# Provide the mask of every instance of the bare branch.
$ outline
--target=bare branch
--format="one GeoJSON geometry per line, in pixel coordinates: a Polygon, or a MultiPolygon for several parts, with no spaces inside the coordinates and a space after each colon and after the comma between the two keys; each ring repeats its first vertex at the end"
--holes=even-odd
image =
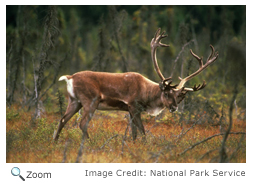
{"type": "Polygon", "coordinates": [[[182,46],[181,50],[174,61],[174,63],[172,71],[170,76],[172,77],[176,67],[176,64],[184,50],[186,46],[187,46],[192,42],[194,42],[194,40],[192,40],[188,42],[182,46]]]}
{"type": "Polygon", "coordinates": [[[130,124],[130,120],[126,128],[125,133],[122,139],[122,147],[121,154],[123,157],[124,145],[126,138],[127,131],[130,124]]]}
{"type": "Polygon", "coordinates": [[[236,98],[238,92],[237,89],[237,83],[235,86],[235,89],[233,97],[230,105],[229,112],[229,119],[230,121],[229,126],[226,132],[225,133],[222,144],[220,152],[220,158],[219,162],[222,163],[226,162],[227,160],[227,155],[225,149],[225,144],[227,139],[232,127],[232,121],[233,123],[232,115],[234,102],[236,98]]]}
{"type": "Polygon", "coordinates": [[[198,159],[194,162],[197,163],[204,158],[204,157],[217,150],[219,150],[219,148],[215,148],[215,149],[210,150],[204,154],[198,159]]]}
{"type": "MultiPolygon", "coordinates": [[[[82,157],[84,145],[86,138],[86,134],[87,133],[83,132],[82,139],[79,150],[78,155],[76,161],[76,163],[80,162],[80,158],[82,157]]],[[[89,118],[86,123],[87,124],[88,124],[91,118],[93,113],[90,111],[89,114],[90,114],[89,118]]],[[[92,107],[95,102],[97,99],[98,98],[94,98],[92,101],[91,105],[89,106],[92,107]]]]}
{"type": "Polygon", "coordinates": [[[103,149],[106,144],[110,142],[109,141],[118,136],[118,134],[115,134],[115,135],[109,138],[100,148],[101,149],[103,149]]]}
{"type": "Polygon", "coordinates": [[[69,139],[65,142],[65,146],[63,154],[63,158],[62,163],[65,163],[67,159],[67,151],[69,143],[70,143],[70,139],[69,139]]]}
{"type": "MultiPolygon", "coordinates": [[[[208,137],[203,140],[196,143],[191,146],[183,151],[184,152],[179,153],[178,156],[180,156],[184,154],[188,151],[192,149],[198,145],[203,143],[217,136],[225,135],[225,133],[218,133],[220,134],[216,134],[208,137]]],[[[228,134],[247,134],[244,132],[231,132],[228,134]]]]}
{"type": "Polygon", "coordinates": [[[174,142],[176,142],[180,139],[185,135],[186,135],[187,132],[191,130],[193,127],[194,129],[194,127],[202,117],[204,115],[201,115],[198,120],[195,121],[189,129],[184,132],[186,133],[183,133],[181,132],[179,136],[178,135],[178,139],[174,142]]]}

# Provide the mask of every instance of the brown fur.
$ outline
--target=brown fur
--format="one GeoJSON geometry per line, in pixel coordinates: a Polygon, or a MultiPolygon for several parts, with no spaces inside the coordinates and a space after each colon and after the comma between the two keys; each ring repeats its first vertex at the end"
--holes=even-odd
{"type": "Polygon", "coordinates": [[[167,106],[171,111],[175,111],[177,107],[176,95],[171,88],[163,92],[159,87],[159,84],[150,80],[138,73],[131,72],[125,73],[111,73],[101,72],[83,71],[74,74],[66,76],[68,80],[72,79],[73,81],[74,97],[69,96],[69,103],[65,114],[61,120],[57,131],[53,138],[57,140],[62,129],[69,119],[83,106],[84,112],[80,127],[84,134],[88,137],[87,127],[88,123],[96,109],[101,110],[117,110],[128,111],[130,114],[132,131],[134,141],[137,136],[137,127],[144,136],[145,132],[140,116],[142,111],[146,111],[152,114],[156,114],[163,110],[167,106]]]}

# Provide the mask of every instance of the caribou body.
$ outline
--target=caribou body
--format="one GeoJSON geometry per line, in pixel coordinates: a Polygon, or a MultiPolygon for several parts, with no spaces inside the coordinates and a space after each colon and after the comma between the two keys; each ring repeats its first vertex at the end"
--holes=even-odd
{"type": "Polygon", "coordinates": [[[159,47],[168,47],[168,45],[161,43],[161,39],[165,38],[164,31],[161,35],[159,28],[151,42],[151,55],[154,67],[161,81],[158,83],[152,81],[140,74],[135,72],[119,73],[110,73],[102,72],[84,71],[78,72],[72,75],[65,75],[60,77],[58,81],[66,81],[68,94],[69,97],[67,111],[61,119],[57,130],[54,135],[54,140],[57,140],[62,129],[71,117],[83,107],[83,112],[82,119],[79,126],[83,133],[87,138],[89,137],[87,130],[88,124],[95,110],[113,110],[128,111],[130,115],[133,141],[137,136],[137,128],[145,136],[145,131],[141,119],[141,112],[145,111],[154,116],[158,114],[167,107],[172,112],[176,111],[179,103],[183,100],[187,92],[197,91],[204,88],[206,84],[205,81],[200,85],[190,88],[184,87],[185,83],[195,76],[196,76],[218,58],[218,53],[215,53],[213,46],[210,46],[212,51],[204,66],[202,59],[195,54],[190,50],[191,54],[199,61],[199,68],[197,71],[183,79],[179,77],[180,83],[176,85],[172,85],[171,77],[165,79],[158,66],[156,55],[156,49],[159,47]]]}

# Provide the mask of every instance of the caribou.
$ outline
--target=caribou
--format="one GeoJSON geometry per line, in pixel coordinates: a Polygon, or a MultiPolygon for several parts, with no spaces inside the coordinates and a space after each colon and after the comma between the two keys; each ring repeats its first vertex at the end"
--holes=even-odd
{"type": "Polygon", "coordinates": [[[145,111],[151,115],[155,116],[162,112],[167,107],[171,113],[178,109],[178,104],[184,99],[187,92],[194,92],[203,89],[206,85],[205,80],[202,84],[196,85],[191,88],[184,86],[186,82],[196,76],[202,71],[212,64],[218,57],[218,52],[215,52],[214,47],[210,45],[212,51],[205,64],[203,64],[203,57],[198,57],[191,49],[190,52],[193,57],[197,59],[199,66],[198,70],[184,78],[179,77],[180,82],[176,85],[172,85],[172,77],[165,78],[159,68],[156,55],[156,51],[158,47],[169,47],[169,45],[161,43],[161,40],[166,37],[165,32],[160,33],[160,27],[156,32],[150,44],[151,48],[151,55],[155,70],[160,78],[162,80],[158,83],[154,82],[140,74],[135,72],[117,73],[98,72],[90,71],[84,71],[78,72],[72,75],[65,75],[60,77],[58,81],[66,81],[68,96],[68,104],[66,112],[60,120],[58,127],[54,134],[54,141],[58,140],[61,131],[70,118],[82,108],[83,108],[82,118],[79,126],[86,138],[90,138],[87,131],[88,124],[96,110],[111,110],[128,111],[130,116],[130,120],[133,140],[135,141],[137,137],[137,128],[145,138],[145,130],[141,118],[141,113],[145,111]]]}

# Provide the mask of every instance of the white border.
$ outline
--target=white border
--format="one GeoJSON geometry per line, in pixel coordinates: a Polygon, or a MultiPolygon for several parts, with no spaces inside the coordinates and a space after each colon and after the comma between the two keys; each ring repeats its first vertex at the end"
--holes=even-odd
{"type": "MultiPolygon", "coordinates": [[[[5,105],[1,105],[2,118],[0,135],[1,137],[0,144],[3,148],[0,155],[1,156],[0,165],[1,170],[0,174],[2,182],[10,184],[19,183],[23,183],[21,179],[12,176],[10,172],[13,166],[18,166],[21,170],[21,175],[26,176],[26,171],[43,172],[51,172],[53,178],[49,179],[27,179],[24,183],[29,184],[50,184],[71,183],[76,182],[82,184],[98,183],[109,184],[129,184],[129,182],[155,184],[159,183],[166,184],[170,184],[174,183],[179,184],[221,184],[225,183],[240,184],[248,184],[252,178],[251,177],[253,173],[252,162],[252,146],[250,141],[252,141],[252,134],[247,135],[247,156],[247,162],[240,164],[196,164],[174,163],[170,163],[156,164],[152,163],[144,164],[137,164],[133,163],[127,164],[76,164],[56,164],[14,163],[6,163],[6,114],[5,105]],[[246,177],[179,177],[117,177],[117,176],[105,178],[99,177],[84,177],[84,169],[108,171],[111,170],[114,172],[118,169],[134,171],[135,169],[139,170],[148,171],[153,169],[160,170],[182,170],[186,169],[188,171],[192,169],[197,170],[206,170],[211,171],[215,169],[227,171],[239,170],[246,171],[246,177]]],[[[213,4],[222,5],[227,4],[227,1],[191,1],[131,1],[120,1],[120,4],[130,5],[149,4],[159,3],[160,4],[176,3],[177,5],[198,4],[213,4]]],[[[6,25],[6,5],[14,5],[22,3],[23,4],[41,4],[42,2],[38,1],[25,1],[9,0],[7,1],[1,1],[1,11],[4,15],[1,16],[1,25],[6,25]]],[[[68,5],[68,3],[75,4],[85,3],[86,4],[93,3],[90,5],[99,4],[119,4],[119,1],[76,1],[76,0],[61,2],[63,1],[52,1],[44,0],[43,4],[64,4],[68,5]]],[[[246,5],[247,19],[247,33],[253,33],[251,19],[252,5],[247,1],[229,1],[230,4],[237,5],[246,5]]],[[[6,42],[1,42],[3,66],[1,70],[6,70],[6,42]]],[[[247,56],[247,82],[249,81],[252,67],[252,60],[247,56]]],[[[252,104],[251,91],[251,84],[247,84],[247,105],[252,104]]],[[[252,116],[251,113],[247,115],[247,132],[249,133],[252,129],[252,116]]],[[[252,50],[251,44],[247,45],[246,53],[250,54],[252,50]]],[[[252,44],[252,38],[251,34],[247,34],[247,42],[252,44]]],[[[6,41],[6,30],[3,29],[1,36],[6,41]]],[[[1,96],[3,102],[7,101],[5,94],[1,96]]],[[[1,83],[2,88],[6,84],[6,80],[1,83]]],[[[247,106],[247,111],[251,112],[251,107],[247,106]]],[[[1,71],[1,75],[5,74],[5,71],[1,71]]],[[[2,89],[2,91],[6,92],[6,88],[2,89]]],[[[7,79],[4,75],[2,79],[7,79]]]]}

